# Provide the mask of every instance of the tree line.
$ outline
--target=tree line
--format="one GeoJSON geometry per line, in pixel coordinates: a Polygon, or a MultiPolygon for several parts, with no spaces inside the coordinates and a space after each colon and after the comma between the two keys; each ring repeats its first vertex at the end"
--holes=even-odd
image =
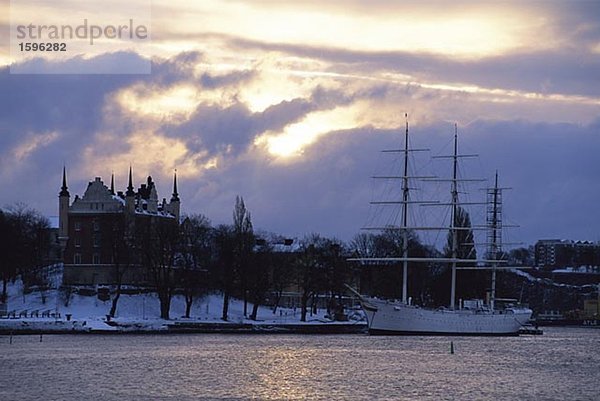
{"type": "MultiPolygon", "coordinates": [[[[358,257],[398,257],[406,245],[413,257],[449,256],[452,239],[449,235],[443,252],[421,243],[415,232],[409,232],[407,245],[403,243],[403,236],[399,230],[389,229],[379,233],[359,233],[349,243],[315,234],[308,234],[297,243],[280,235],[255,230],[250,213],[241,197],[237,196],[233,210],[232,223],[213,226],[206,216],[195,214],[185,215],[180,223],[173,220],[166,224],[164,219],[150,219],[136,224],[134,233],[127,229],[127,220],[115,220],[111,232],[104,237],[111,243],[114,265],[114,290],[111,296],[110,316],[115,317],[126,273],[135,267],[142,266],[148,282],[159,297],[161,317],[169,320],[171,301],[175,294],[183,294],[186,303],[185,316],[190,317],[194,300],[208,293],[220,292],[223,296],[222,320],[228,320],[230,299],[235,298],[243,301],[244,315],[256,321],[259,306],[268,304],[274,314],[277,310],[286,292],[294,292],[297,296],[301,320],[306,321],[308,314],[316,310],[318,302],[324,303],[331,318],[343,318],[343,302],[346,284],[354,286],[362,293],[388,298],[399,298],[402,285],[402,269],[399,263],[364,265],[347,260],[358,257]]],[[[3,282],[2,301],[6,300],[6,284],[18,275],[30,284],[43,281],[39,274],[48,263],[50,241],[48,220],[33,210],[21,206],[7,210],[0,210],[0,270],[3,282]]],[[[447,305],[450,291],[450,272],[447,264],[409,264],[408,289],[413,302],[426,306],[447,305]]],[[[482,297],[481,288],[487,288],[488,273],[460,271],[456,296],[464,298],[482,297]]],[[[458,250],[460,259],[476,258],[473,246],[461,245],[458,250]]],[[[472,243],[472,231],[463,230],[458,239],[460,244],[472,243]]],[[[461,210],[458,217],[462,225],[471,226],[467,213],[461,210]]]]}
{"type": "MultiPolygon", "coordinates": [[[[223,224],[212,226],[208,218],[200,214],[186,215],[180,224],[160,224],[150,221],[148,225],[137,225],[136,247],[142,265],[146,268],[160,301],[162,318],[168,319],[171,300],[176,291],[184,294],[186,305],[186,317],[190,316],[192,305],[197,297],[210,292],[219,292],[223,294],[223,306],[221,318],[226,321],[229,317],[229,305],[232,298],[243,300],[244,315],[256,321],[259,307],[268,301],[272,313],[276,313],[284,294],[291,289],[298,292],[301,320],[306,321],[308,312],[315,308],[319,297],[327,299],[327,309],[333,317],[339,311],[345,283],[353,282],[353,265],[346,260],[350,252],[341,241],[323,237],[317,234],[308,235],[292,248],[291,240],[276,234],[255,231],[250,214],[242,198],[237,196],[232,216],[232,224],[223,224]]],[[[112,301],[119,296],[118,288],[112,301]]]]}
{"type": "Polygon", "coordinates": [[[22,277],[25,288],[36,286],[43,290],[47,283],[45,275],[46,269],[52,258],[50,254],[51,240],[49,233],[50,224],[49,220],[38,212],[22,204],[18,204],[8,208],[0,209],[0,275],[2,282],[2,289],[0,293],[0,303],[5,303],[7,299],[7,289],[8,283],[19,275],[22,277]]]}
{"type": "MultiPolygon", "coordinates": [[[[139,225],[136,230],[137,245],[128,249],[136,248],[141,258],[137,260],[148,272],[160,301],[162,318],[169,319],[170,301],[176,292],[183,293],[186,303],[185,317],[189,317],[194,300],[207,293],[220,292],[223,296],[222,320],[228,320],[230,299],[242,299],[244,316],[256,320],[259,307],[268,303],[275,314],[285,293],[294,292],[297,297],[301,320],[306,321],[308,313],[315,312],[320,299],[332,318],[343,318],[343,298],[347,293],[345,285],[353,285],[363,293],[386,298],[400,298],[402,285],[401,263],[366,265],[349,261],[350,258],[374,258],[397,257],[406,245],[411,257],[451,257],[453,236],[449,234],[443,250],[439,251],[431,246],[424,245],[414,231],[409,232],[407,245],[401,231],[391,228],[380,233],[359,233],[349,243],[315,234],[306,235],[294,247],[282,245],[293,241],[273,233],[255,231],[250,214],[242,198],[237,196],[232,215],[232,223],[213,226],[208,218],[200,214],[186,215],[180,224],[161,224],[139,225]]],[[[426,306],[447,305],[450,297],[450,270],[447,263],[409,264],[408,285],[409,295],[414,303],[426,306]]],[[[489,271],[477,272],[458,271],[457,298],[482,298],[490,284],[489,271]]],[[[457,258],[476,260],[472,230],[460,230],[458,234],[457,258]]],[[[458,209],[456,226],[471,227],[468,212],[458,209]]],[[[113,299],[113,313],[119,296],[119,285],[113,299]]],[[[523,249],[515,250],[515,255],[522,255],[523,249]]]]}

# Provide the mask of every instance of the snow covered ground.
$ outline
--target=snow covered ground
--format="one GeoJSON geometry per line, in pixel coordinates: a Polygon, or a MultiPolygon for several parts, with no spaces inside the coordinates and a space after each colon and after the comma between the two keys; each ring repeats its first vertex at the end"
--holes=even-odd
{"type": "MultiPolygon", "coordinates": [[[[55,327],[63,331],[75,328],[75,330],[117,330],[114,326],[107,324],[106,319],[112,304],[112,300],[102,301],[95,295],[68,294],[64,289],[60,289],[60,276],[52,277],[51,288],[43,292],[35,291],[24,295],[22,282],[18,280],[8,286],[7,312],[15,314],[15,318],[0,318],[0,329],[9,330],[27,329],[40,330],[51,327],[55,327]]],[[[115,317],[112,321],[122,327],[127,327],[132,330],[167,330],[167,324],[185,322],[227,324],[221,320],[223,297],[219,294],[212,294],[199,298],[193,303],[190,319],[185,319],[185,301],[182,295],[174,296],[171,303],[170,320],[160,320],[160,305],[156,293],[133,294],[122,294],[119,300],[115,317]]],[[[320,309],[316,315],[307,314],[307,323],[300,322],[300,309],[280,308],[274,313],[270,307],[262,306],[258,310],[257,321],[264,325],[281,325],[331,323],[326,317],[326,310],[320,309]]],[[[244,317],[242,300],[230,300],[228,324],[253,324],[257,323],[244,317]]],[[[351,316],[359,321],[362,317],[362,312],[358,311],[351,316]]],[[[252,304],[248,304],[248,315],[252,309],[252,304]]]]}

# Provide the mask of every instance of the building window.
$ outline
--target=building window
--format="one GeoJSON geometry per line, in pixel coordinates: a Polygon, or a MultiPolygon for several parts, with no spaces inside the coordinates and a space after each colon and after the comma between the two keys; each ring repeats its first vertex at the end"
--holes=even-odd
{"type": "Polygon", "coordinates": [[[92,263],[96,265],[99,264],[100,264],[100,255],[96,253],[94,253],[92,259],[92,263]]]}
{"type": "Polygon", "coordinates": [[[81,223],[80,221],[76,221],[74,224],[74,227],[75,231],[81,231],[81,223]]]}
{"type": "Polygon", "coordinates": [[[75,247],[81,247],[81,239],[77,234],[75,237],[75,247]]]}
{"type": "Polygon", "coordinates": [[[96,231],[100,231],[100,223],[96,220],[94,220],[93,223],[93,230],[96,231]]]}
{"type": "Polygon", "coordinates": [[[97,232],[93,237],[93,246],[96,247],[100,247],[101,243],[100,236],[97,232]]]}
{"type": "Polygon", "coordinates": [[[81,264],[81,254],[79,253],[75,253],[74,256],[74,264],[81,264]]]}

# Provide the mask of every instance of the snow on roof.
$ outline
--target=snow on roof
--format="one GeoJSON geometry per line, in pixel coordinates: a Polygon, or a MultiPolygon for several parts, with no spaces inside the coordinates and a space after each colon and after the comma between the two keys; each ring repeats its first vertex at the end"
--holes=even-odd
{"type": "Polygon", "coordinates": [[[122,198],[117,195],[112,195],[112,199],[117,201],[121,203],[123,205],[125,205],[125,199],[122,198]]]}
{"type": "Polygon", "coordinates": [[[559,273],[582,274],[598,274],[598,267],[590,266],[586,266],[572,267],[568,266],[563,268],[557,269],[552,270],[553,273],[559,273]]]}
{"type": "Polygon", "coordinates": [[[163,211],[152,212],[148,210],[140,209],[136,209],[135,212],[136,214],[149,215],[166,217],[170,218],[174,218],[175,216],[169,212],[163,211]]]}
{"type": "Polygon", "coordinates": [[[285,243],[277,243],[273,244],[273,251],[275,252],[279,252],[283,253],[288,252],[297,252],[300,250],[301,246],[299,241],[295,241],[287,246],[285,243]]]}

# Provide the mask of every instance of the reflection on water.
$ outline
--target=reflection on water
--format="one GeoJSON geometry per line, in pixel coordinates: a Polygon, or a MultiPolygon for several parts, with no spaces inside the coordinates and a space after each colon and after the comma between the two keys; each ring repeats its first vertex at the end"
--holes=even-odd
{"type": "Polygon", "coordinates": [[[0,400],[328,400],[450,400],[455,399],[492,400],[597,400],[600,377],[600,329],[548,328],[543,336],[523,336],[518,338],[426,337],[371,337],[364,335],[318,336],[284,335],[68,335],[44,336],[41,344],[38,336],[15,336],[11,346],[8,336],[0,336],[0,400]],[[455,355],[449,353],[450,341],[454,341],[455,355]]]}

